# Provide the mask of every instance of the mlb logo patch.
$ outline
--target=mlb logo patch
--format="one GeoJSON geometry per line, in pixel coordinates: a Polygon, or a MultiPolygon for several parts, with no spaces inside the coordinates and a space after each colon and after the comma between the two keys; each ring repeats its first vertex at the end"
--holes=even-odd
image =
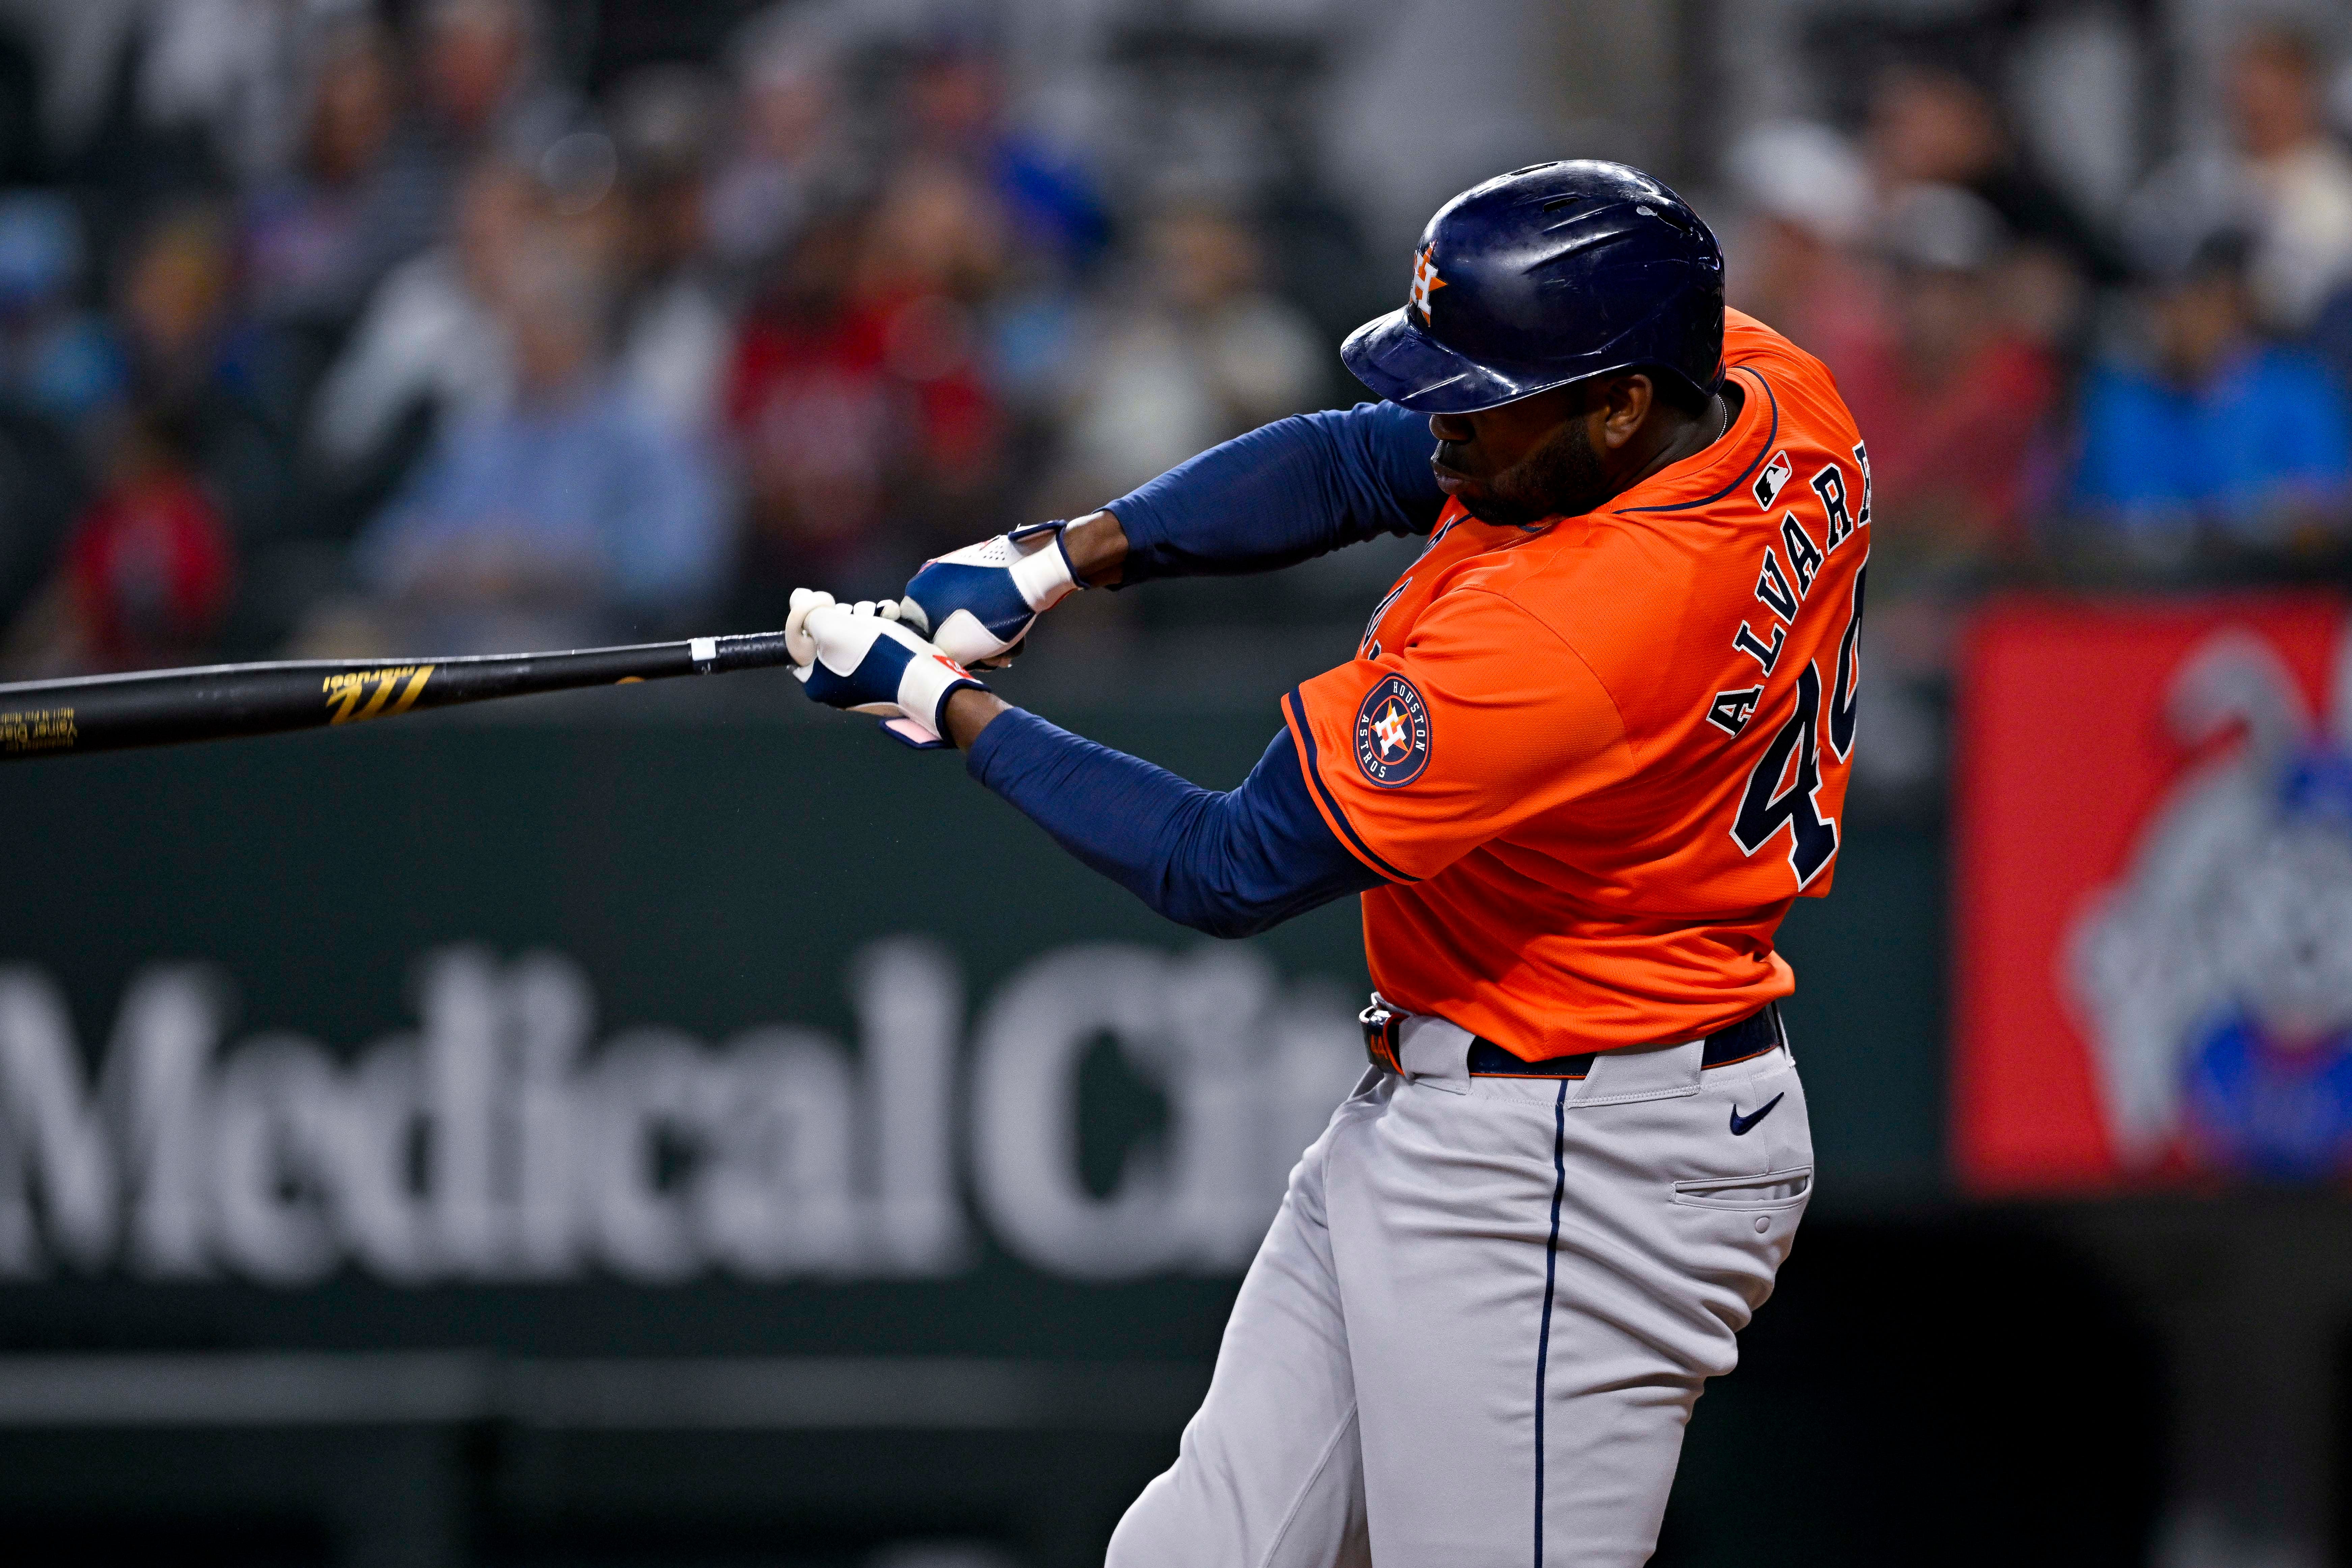
{"type": "Polygon", "coordinates": [[[1785,449],[1775,455],[1755,481],[1752,491],[1759,508],[1769,511],[1780,493],[1792,475],[1792,462],[1785,449]]]}
{"type": "Polygon", "coordinates": [[[1374,686],[1360,702],[1354,726],[1354,749],[1360,769],[1368,781],[1378,787],[1392,788],[1410,784],[1422,773],[1430,756],[1431,740],[1427,711],[1423,698],[1407,678],[1391,674],[1374,686]]]}

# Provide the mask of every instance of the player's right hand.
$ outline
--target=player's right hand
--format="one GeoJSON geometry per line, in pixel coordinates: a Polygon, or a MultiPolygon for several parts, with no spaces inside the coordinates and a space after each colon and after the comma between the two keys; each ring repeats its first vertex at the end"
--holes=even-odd
{"type": "Polygon", "coordinates": [[[930,561],[910,580],[899,606],[901,620],[925,632],[942,651],[961,663],[983,667],[1010,654],[1028,632],[1037,616],[1079,587],[1062,538],[1066,524],[1055,521],[1015,530],[930,561]]]}
{"type": "Polygon", "coordinates": [[[793,661],[793,672],[813,700],[829,706],[878,716],[891,737],[920,750],[944,747],[942,710],[952,692],[966,688],[988,689],[969,672],[901,623],[898,605],[868,601],[845,605],[821,591],[794,589],[785,629],[787,650],[793,661]]]}

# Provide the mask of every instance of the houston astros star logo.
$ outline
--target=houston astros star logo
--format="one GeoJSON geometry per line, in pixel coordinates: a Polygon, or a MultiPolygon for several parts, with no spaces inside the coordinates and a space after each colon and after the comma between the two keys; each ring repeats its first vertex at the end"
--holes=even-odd
{"type": "Polygon", "coordinates": [[[1395,788],[1411,783],[1422,773],[1431,755],[1430,717],[1421,693],[1403,675],[1388,674],[1376,683],[1360,703],[1355,720],[1353,740],[1357,763],[1364,779],[1379,788],[1395,788]]]}
{"type": "Polygon", "coordinates": [[[1425,323],[1431,319],[1431,297],[1434,290],[1448,286],[1439,275],[1433,258],[1433,246],[1423,247],[1417,258],[1410,302],[1425,323]]]}

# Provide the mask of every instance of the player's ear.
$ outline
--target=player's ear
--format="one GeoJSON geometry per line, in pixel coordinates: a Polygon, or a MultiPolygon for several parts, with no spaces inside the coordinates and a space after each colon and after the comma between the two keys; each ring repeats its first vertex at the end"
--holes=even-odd
{"type": "Polygon", "coordinates": [[[1634,373],[1603,378],[1597,389],[1599,410],[1602,415],[1601,434],[1610,449],[1622,448],[1644,425],[1654,402],[1654,386],[1649,375],[1634,373]]]}

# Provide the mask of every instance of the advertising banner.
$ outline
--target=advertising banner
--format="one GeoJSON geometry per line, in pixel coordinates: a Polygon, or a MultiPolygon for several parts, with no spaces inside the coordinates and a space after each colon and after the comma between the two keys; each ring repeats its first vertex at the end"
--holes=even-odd
{"type": "MultiPolygon", "coordinates": [[[[0,924],[0,1279],[121,1289],[224,1284],[348,1297],[455,1287],[499,1303],[461,1327],[441,1310],[308,1313],[306,1337],[376,1343],[488,1341],[520,1352],[569,1337],[577,1299],[545,1287],[810,1286],[812,1310],[855,1286],[943,1289],[939,1321],[993,1319],[1044,1287],[1238,1274],[1269,1221],[1287,1169],[1365,1068],[1352,1016],[1364,984],[1351,908],[1328,910],[1264,942],[1217,944],[1160,921],[963,778],[954,757],[909,756],[858,724],[720,731],[454,726],[43,764],[7,773],[17,890],[0,924]]],[[[605,1331],[604,1348],[761,1350],[806,1342],[785,1310],[749,1340],[688,1330],[689,1307],[647,1343],[605,1331]]],[[[1161,742],[1212,776],[1249,758],[1212,727],[1172,723],[1161,742]]],[[[20,1341],[63,1300],[0,1291],[20,1341]]],[[[1181,1349],[1213,1343],[1213,1310],[1181,1349]]]]}
{"type": "Polygon", "coordinates": [[[2352,653],[2344,603],[2330,596],[2271,595],[2186,600],[2012,601],[1982,616],[1967,643],[1955,780],[1953,1152],[1963,1185],[1980,1194],[2053,1194],[2230,1179],[2310,1183],[2352,1173],[2352,653]]]}
{"type": "MultiPolygon", "coordinates": [[[[992,1355],[1206,1364],[1234,1288],[1276,1209],[1288,1169],[1366,1068],[1354,1017],[1368,987],[1353,900],[1241,942],[1218,942],[1176,927],[1070,858],[945,754],[909,754],[859,721],[602,726],[432,720],[404,727],[28,764],[0,771],[14,897],[0,902],[0,1349],[415,1351],[467,1347],[503,1355],[992,1355]]],[[[1790,1008],[1839,1200],[1933,1178],[1933,837],[1858,834],[1836,900],[1799,910],[1785,933],[1801,988],[1790,1008]]],[[[1103,710],[1071,721],[1213,785],[1237,783],[1258,755],[1273,716],[1103,710]]]]}

